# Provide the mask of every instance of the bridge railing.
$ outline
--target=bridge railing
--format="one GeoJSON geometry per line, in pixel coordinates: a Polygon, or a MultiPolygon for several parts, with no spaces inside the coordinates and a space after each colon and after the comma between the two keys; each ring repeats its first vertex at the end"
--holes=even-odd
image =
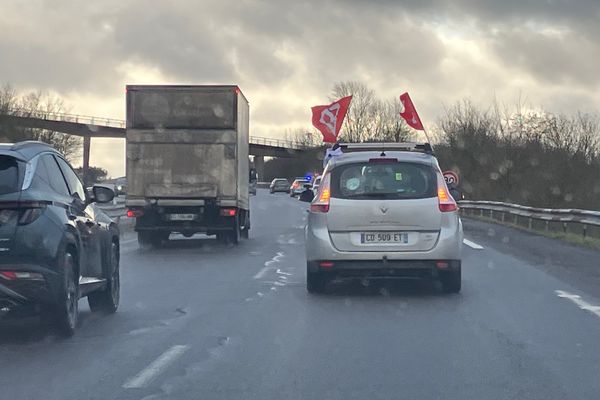
{"type": "MultiPolygon", "coordinates": [[[[10,115],[27,118],[33,118],[54,121],[70,122],[91,125],[100,125],[118,128],[125,128],[126,122],[123,120],[66,113],[48,112],[23,109],[12,109],[7,112],[10,115]]],[[[296,141],[254,136],[250,136],[249,140],[251,144],[261,145],[299,150],[307,148],[305,144],[296,141]]]]}
{"type": "Polygon", "coordinates": [[[509,203],[490,201],[477,201],[461,200],[459,204],[462,214],[467,216],[471,215],[493,219],[506,223],[542,231],[580,234],[584,237],[600,237],[600,211],[573,209],[560,209],[538,208],[509,203]]]}
{"type": "Polygon", "coordinates": [[[270,146],[275,147],[279,147],[293,149],[304,149],[308,147],[304,144],[300,142],[294,141],[277,139],[271,138],[252,136],[250,136],[250,143],[252,144],[270,146]]]}
{"type": "Polygon", "coordinates": [[[125,128],[125,121],[123,120],[102,117],[98,117],[74,114],[39,111],[23,109],[11,109],[8,113],[15,116],[27,118],[34,118],[53,121],[69,122],[93,125],[102,125],[112,127],[121,128],[125,128]]]}

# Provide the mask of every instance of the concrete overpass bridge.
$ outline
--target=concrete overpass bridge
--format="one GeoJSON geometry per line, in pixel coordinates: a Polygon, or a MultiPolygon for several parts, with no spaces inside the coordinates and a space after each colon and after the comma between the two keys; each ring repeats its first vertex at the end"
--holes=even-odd
{"type": "MultiPolygon", "coordinates": [[[[117,138],[126,139],[126,124],[124,120],[60,113],[50,113],[19,109],[21,110],[10,110],[4,114],[0,114],[0,122],[15,126],[43,129],[83,137],[83,169],[85,174],[89,167],[89,161],[92,138],[117,138]]],[[[300,152],[302,152],[308,148],[300,142],[254,136],[250,136],[249,154],[254,156],[254,164],[260,176],[264,176],[264,157],[288,158],[294,157],[300,152]]]]}

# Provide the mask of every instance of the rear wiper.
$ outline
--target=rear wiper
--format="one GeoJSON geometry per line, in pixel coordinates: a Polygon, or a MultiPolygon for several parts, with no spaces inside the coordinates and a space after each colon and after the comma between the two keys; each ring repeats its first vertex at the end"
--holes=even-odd
{"type": "Polygon", "coordinates": [[[352,194],[345,196],[348,198],[365,197],[384,198],[388,197],[389,196],[396,195],[393,193],[364,193],[360,194],[352,194]]]}

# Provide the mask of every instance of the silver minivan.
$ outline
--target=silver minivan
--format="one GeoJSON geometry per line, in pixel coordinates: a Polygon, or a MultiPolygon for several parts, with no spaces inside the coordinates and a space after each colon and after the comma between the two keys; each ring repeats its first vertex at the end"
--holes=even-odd
{"type": "Polygon", "coordinates": [[[367,144],[341,144],[344,154],[328,161],[320,186],[311,203],[306,231],[307,287],[308,292],[320,292],[332,278],[438,278],[445,292],[455,293],[461,290],[461,257],[463,232],[457,204],[449,193],[437,161],[428,144],[394,143],[371,143],[367,144]]]}

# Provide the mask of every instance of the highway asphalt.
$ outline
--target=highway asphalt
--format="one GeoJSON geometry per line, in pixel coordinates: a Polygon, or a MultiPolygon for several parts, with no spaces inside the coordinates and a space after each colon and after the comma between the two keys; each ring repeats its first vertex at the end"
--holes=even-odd
{"type": "Polygon", "coordinates": [[[252,200],[252,228],[250,238],[237,247],[218,245],[214,239],[205,238],[171,241],[164,249],[141,251],[131,233],[122,238],[122,302],[118,312],[110,316],[91,314],[82,299],[81,325],[73,338],[63,339],[36,318],[0,322],[0,399],[21,399],[263,399],[600,399],[600,285],[598,281],[599,253],[500,226],[465,220],[465,247],[463,263],[463,291],[457,295],[444,295],[437,285],[426,282],[342,282],[331,285],[326,295],[310,295],[306,292],[303,235],[306,205],[283,194],[271,195],[261,189],[252,200]]]}

